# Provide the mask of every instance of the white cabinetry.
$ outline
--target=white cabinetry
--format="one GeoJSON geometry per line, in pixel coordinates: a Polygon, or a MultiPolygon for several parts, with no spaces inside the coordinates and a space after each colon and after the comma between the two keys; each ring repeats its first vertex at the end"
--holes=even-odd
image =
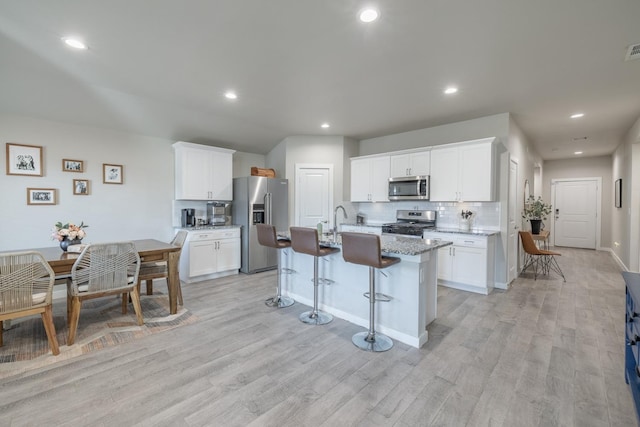
{"type": "Polygon", "coordinates": [[[452,241],[453,245],[439,249],[438,256],[438,277],[441,285],[477,293],[488,294],[494,288],[494,268],[495,236],[479,236],[455,233],[424,232],[424,239],[439,239],[445,241],[452,241]]]}
{"type": "Polygon", "coordinates": [[[191,283],[237,273],[240,266],[240,229],[236,228],[215,230],[209,229],[190,231],[180,259],[180,277],[183,282],[191,283]]]}
{"type": "Polygon", "coordinates": [[[388,156],[381,156],[351,159],[351,202],[365,202],[388,201],[388,181],[390,169],[390,157],[388,156]]]}
{"type": "Polygon", "coordinates": [[[470,142],[434,147],[431,151],[431,164],[430,201],[494,201],[495,150],[493,142],[496,138],[488,138],[470,142]]]}
{"type": "Polygon", "coordinates": [[[184,142],[178,142],[173,145],[175,153],[175,200],[232,200],[232,167],[234,150],[219,148],[184,142]]]}
{"type": "Polygon", "coordinates": [[[344,224],[340,226],[340,232],[353,232],[371,234],[382,235],[382,226],[357,225],[348,224],[344,224]]]}
{"type": "Polygon", "coordinates": [[[390,177],[414,176],[429,175],[430,173],[430,151],[419,151],[415,152],[398,154],[391,154],[390,159],[390,177]]]}

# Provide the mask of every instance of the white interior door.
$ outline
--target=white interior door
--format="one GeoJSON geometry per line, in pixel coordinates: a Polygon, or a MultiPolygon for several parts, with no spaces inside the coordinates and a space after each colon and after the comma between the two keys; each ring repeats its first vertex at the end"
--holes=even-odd
{"type": "Polygon", "coordinates": [[[592,249],[596,249],[597,224],[598,202],[598,181],[594,180],[559,180],[555,182],[555,195],[553,204],[554,226],[554,245],[561,246],[592,249]]]}
{"type": "Polygon", "coordinates": [[[508,248],[507,252],[508,256],[508,274],[507,283],[511,283],[518,275],[518,226],[519,222],[518,217],[518,206],[520,206],[518,195],[518,164],[514,159],[510,159],[509,175],[508,202],[508,240],[507,244],[508,248]]]}
{"type": "Polygon", "coordinates": [[[310,227],[316,227],[319,221],[326,221],[326,228],[330,227],[331,215],[333,200],[332,187],[333,189],[333,172],[332,165],[296,165],[295,216],[297,226],[310,227]]]}

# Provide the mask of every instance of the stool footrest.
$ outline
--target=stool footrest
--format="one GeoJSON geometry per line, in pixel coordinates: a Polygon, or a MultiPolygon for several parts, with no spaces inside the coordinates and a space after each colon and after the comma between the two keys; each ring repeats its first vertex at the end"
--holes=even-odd
{"type": "MultiPolygon", "coordinates": [[[[318,278],[318,284],[321,285],[330,285],[335,284],[335,281],[331,279],[322,278],[318,278]]],[[[310,279],[313,284],[314,279],[312,277],[311,279],[310,279]]]]}
{"type": "MultiPolygon", "coordinates": [[[[385,294],[379,293],[375,293],[374,297],[376,302],[389,302],[393,299],[392,297],[385,294]]],[[[370,293],[366,291],[363,295],[363,296],[368,299],[370,298],[370,293]]]]}

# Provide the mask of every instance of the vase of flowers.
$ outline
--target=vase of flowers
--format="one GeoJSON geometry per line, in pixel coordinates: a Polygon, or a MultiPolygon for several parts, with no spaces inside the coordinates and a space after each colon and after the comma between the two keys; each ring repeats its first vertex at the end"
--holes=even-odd
{"type": "Polygon", "coordinates": [[[532,195],[525,201],[525,207],[522,214],[522,218],[529,220],[531,224],[531,234],[539,234],[542,227],[542,221],[547,219],[552,210],[551,204],[546,204],[541,197],[536,198],[532,195]]]}
{"type": "Polygon", "coordinates": [[[459,226],[460,230],[465,231],[469,231],[471,227],[471,219],[473,215],[473,212],[469,210],[464,210],[464,208],[461,212],[460,217],[460,222],[459,226]]]}
{"type": "Polygon", "coordinates": [[[81,225],[77,225],[70,223],[63,224],[62,222],[56,222],[51,238],[60,242],[60,246],[63,251],[67,251],[69,245],[80,244],[82,240],[86,235],[85,229],[89,226],[81,221],[81,225]]]}

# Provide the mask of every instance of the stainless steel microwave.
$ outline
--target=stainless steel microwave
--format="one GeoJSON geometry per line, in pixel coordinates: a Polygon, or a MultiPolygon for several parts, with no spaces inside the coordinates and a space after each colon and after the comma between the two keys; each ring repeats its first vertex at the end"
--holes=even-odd
{"type": "Polygon", "coordinates": [[[392,201],[401,200],[429,200],[429,184],[430,178],[427,174],[422,176],[408,176],[389,179],[389,186],[388,199],[392,201]]]}

